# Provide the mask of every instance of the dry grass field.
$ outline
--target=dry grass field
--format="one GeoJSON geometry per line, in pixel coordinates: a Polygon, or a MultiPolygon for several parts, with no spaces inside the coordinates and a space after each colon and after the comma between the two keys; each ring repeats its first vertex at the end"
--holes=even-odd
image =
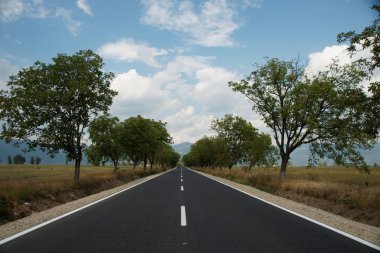
{"type": "Polygon", "coordinates": [[[287,179],[283,182],[278,181],[279,171],[275,169],[254,168],[251,173],[244,173],[243,169],[237,168],[232,169],[231,176],[228,169],[198,169],[204,172],[217,176],[229,179],[239,183],[249,185],[264,191],[331,212],[357,221],[375,226],[380,226],[380,168],[372,169],[370,174],[362,173],[352,168],[334,167],[318,167],[314,168],[298,167],[289,167],[287,173],[287,179]]]}
{"type": "Polygon", "coordinates": [[[34,212],[44,210],[48,208],[117,186],[138,178],[140,178],[160,171],[156,170],[150,172],[148,168],[146,172],[141,168],[137,168],[133,173],[131,167],[121,167],[119,171],[115,173],[112,166],[97,167],[91,166],[81,166],[80,184],[75,184],[73,178],[74,174],[74,170],[73,166],[61,165],[0,165],[0,224],[26,216],[34,212]]]}

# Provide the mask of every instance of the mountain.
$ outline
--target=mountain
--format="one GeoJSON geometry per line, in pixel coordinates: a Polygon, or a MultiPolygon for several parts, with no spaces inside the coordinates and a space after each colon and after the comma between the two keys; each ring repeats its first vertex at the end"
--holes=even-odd
{"type": "MultiPolygon", "coordinates": [[[[293,166],[303,166],[308,164],[308,160],[310,153],[308,145],[303,145],[297,149],[292,153],[290,161],[293,166]]],[[[375,163],[380,164],[380,143],[376,143],[378,144],[375,144],[374,148],[370,150],[360,150],[360,152],[364,157],[367,164],[371,166],[375,163]]],[[[333,161],[327,161],[328,164],[333,164],[333,161]]]]}
{"type": "Polygon", "coordinates": [[[173,149],[182,156],[189,152],[191,148],[192,143],[188,142],[185,142],[183,143],[172,145],[173,149]]]}
{"type": "MultiPolygon", "coordinates": [[[[0,140],[0,163],[4,164],[8,163],[8,156],[14,157],[15,155],[20,154],[26,159],[26,162],[28,165],[32,156],[35,157],[37,156],[41,158],[41,164],[66,164],[66,156],[63,151],[61,151],[52,158],[46,153],[45,153],[39,149],[34,150],[36,151],[27,152],[23,152],[27,145],[23,144],[22,144],[18,147],[17,147],[10,143],[8,145],[4,140],[0,140]]],[[[82,159],[82,164],[86,164],[88,160],[84,157],[83,161],[82,159]]],[[[74,162],[68,162],[68,164],[74,164],[74,162]]]]}

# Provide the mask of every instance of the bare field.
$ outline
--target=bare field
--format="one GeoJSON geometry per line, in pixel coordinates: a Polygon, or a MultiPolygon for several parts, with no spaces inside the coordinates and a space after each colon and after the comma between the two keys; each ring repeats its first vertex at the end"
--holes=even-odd
{"type": "Polygon", "coordinates": [[[279,182],[278,177],[280,172],[276,169],[254,168],[251,173],[245,173],[241,168],[233,168],[230,176],[229,169],[206,169],[202,168],[198,170],[217,176],[229,179],[239,183],[249,185],[264,191],[318,208],[349,218],[356,221],[379,227],[380,225],[380,169],[372,169],[370,174],[362,173],[353,168],[333,167],[318,167],[314,168],[300,167],[290,167],[287,171],[287,179],[283,182],[279,182]]]}
{"type": "Polygon", "coordinates": [[[119,171],[115,173],[112,166],[97,167],[93,166],[81,166],[80,182],[76,185],[73,180],[74,174],[74,170],[73,166],[63,165],[0,165],[0,224],[21,218],[29,215],[34,212],[37,212],[102,191],[108,189],[118,186],[130,181],[152,174],[159,172],[160,170],[149,171],[149,168],[145,171],[141,168],[136,168],[134,173],[131,167],[120,167],[119,171]]]}

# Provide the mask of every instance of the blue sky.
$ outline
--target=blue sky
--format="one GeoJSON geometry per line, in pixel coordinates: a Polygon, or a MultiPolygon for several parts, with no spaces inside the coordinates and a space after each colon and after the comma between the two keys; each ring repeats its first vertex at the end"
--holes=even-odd
{"type": "Polygon", "coordinates": [[[30,0],[0,0],[0,88],[4,88],[9,76],[37,61],[48,62],[59,53],[73,54],[82,49],[91,49],[101,55],[105,62],[105,70],[116,74],[111,87],[119,92],[111,108],[111,113],[122,120],[130,116],[139,115],[165,121],[176,143],[187,141],[193,142],[209,132],[209,126],[212,119],[230,113],[241,116],[252,122],[261,131],[270,133],[257,114],[253,113],[248,102],[241,95],[231,92],[226,82],[241,79],[252,70],[254,63],[262,63],[265,56],[286,59],[293,59],[299,57],[315,72],[327,65],[332,57],[338,57],[344,62],[351,61],[345,51],[345,45],[337,45],[336,38],[337,33],[353,30],[360,31],[377,16],[370,8],[376,1],[362,0],[212,0],[205,1],[145,0],[111,1],[74,0],[56,1],[30,0]]]}

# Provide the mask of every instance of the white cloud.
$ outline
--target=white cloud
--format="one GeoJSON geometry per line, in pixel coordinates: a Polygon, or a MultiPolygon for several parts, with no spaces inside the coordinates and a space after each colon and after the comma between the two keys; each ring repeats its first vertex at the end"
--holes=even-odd
{"type": "Polygon", "coordinates": [[[13,22],[24,16],[41,19],[46,18],[49,16],[50,11],[45,8],[42,0],[27,1],[21,0],[0,0],[0,22],[5,23],[13,22]]]}
{"type": "Polygon", "coordinates": [[[173,138],[174,143],[180,143],[188,141],[193,143],[197,140],[210,133],[209,127],[213,118],[211,115],[201,115],[196,113],[194,107],[190,106],[183,107],[180,111],[163,119],[168,123],[168,129],[171,134],[173,138]]]}
{"type": "Polygon", "coordinates": [[[88,4],[86,0],[77,0],[76,3],[78,7],[79,8],[85,13],[88,15],[93,16],[93,13],[92,13],[90,5],[88,4]]]}
{"type": "Polygon", "coordinates": [[[0,89],[6,89],[6,84],[9,80],[9,76],[10,76],[16,73],[19,69],[19,67],[12,64],[8,59],[4,58],[0,58],[0,89]]]}
{"type": "Polygon", "coordinates": [[[162,49],[158,49],[151,47],[146,43],[137,43],[131,39],[122,39],[117,42],[113,43],[108,43],[102,46],[98,49],[98,53],[102,56],[106,58],[118,60],[123,60],[131,62],[136,61],[141,61],[150,66],[155,67],[160,67],[160,64],[154,59],[158,56],[166,55],[167,51],[162,49]]]}
{"type": "Polygon", "coordinates": [[[71,11],[58,6],[56,9],[46,7],[43,0],[34,0],[30,1],[22,0],[0,0],[0,23],[8,23],[16,21],[22,18],[45,19],[49,19],[60,18],[64,23],[66,27],[73,35],[77,35],[79,33],[81,22],[72,18],[71,11]]]}
{"type": "Polygon", "coordinates": [[[316,74],[320,71],[327,70],[327,68],[332,62],[334,58],[338,59],[341,64],[347,64],[351,62],[350,56],[349,55],[347,51],[347,46],[345,45],[333,45],[331,46],[326,46],[322,51],[318,52],[313,52],[309,54],[309,60],[308,65],[306,70],[311,74],[316,74]]]}
{"type": "Polygon", "coordinates": [[[76,20],[72,18],[71,13],[71,11],[60,7],[56,10],[55,16],[61,18],[64,23],[66,27],[70,32],[72,34],[75,36],[79,34],[80,29],[81,25],[81,22],[76,20]]]}
{"type": "Polygon", "coordinates": [[[20,0],[3,0],[1,1],[0,2],[0,19],[2,23],[11,22],[17,20],[23,12],[24,10],[24,5],[22,1],[20,0]]]}
{"type": "Polygon", "coordinates": [[[136,70],[132,69],[127,72],[117,75],[111,84],[111,88],[118,91],[118,95],[115,97],[111,112],[123,119],[132,115],[147,115],[154,118],[160,118],[163,112],[167,112],[172,107],[176,106],[177,100],[170,98],[170,92],[164,89],[151,78],[139,75],[136,70]]]}
{"type": "Polygon", "coordinates": [[[145,12],[142,18],[142,22],[159,28],[184,34],[188,37],[192,43],[208,47],[223,46],[233,46],[234,42],[231,37],[232,33],[240,27],[236,19],[236,11],[228,4],[226,0],[209,0],[195,7],[191,1],[182,1],[179,3],[173,0],[166,1],[154,0],[142,0],[142,4],[145,12]]]}
{"type": "MultiPolygon", "coordinates": [[[[334,45],[330,46],[326,46],[322,51],[318,52],[314,52],[309,54],[309,62],[306,70],[310,76],[318,73],[318,71],[322,71],[327,70],[327,66],[332,63],[332,61],[334,58],[338,60],[340,64],[349,64],[361,58],[370,58],[371,54],[369,50],[363,50],[358,52],[351,57],[347,50],[347,45],[334,45]]],[[[378,81],[380,80],[380,70],[378,69],[374,71],[371,82],[378,81]]],[[[362,85],[366,91],[370,82],[371,81],[365,80],[359,85],[362,85]]]]}
{"type": "Polygon", "coordinates": [[[194,98],[198,103],[202,105],[202,109],[207,112],[220,113],[226,113],[233,110],[234,107],[239,101],[242,97],[232,91],[228,86],[228,81],[232,81],[237,79],[236,74],[232,72],[226,70],[222,68],[214,67],[209,66],[201,69],[196,72],[196,77],[198,82],[195,86],[192,94],[194,98]]]}
{"type": "Polygon", "coordinates": [[[227,83],[232,80],[236,80],[237,74],[223,68],[212,66],[210,58],[205,57],[187,56],[178,56],[168,63],[164,69],[151,76],[140,75],[136,70],[132,69],[125,73],[120,74],[113,80],[111,87],[119,92],[115,99],[110,112],[123,120],[130,116],[139,114],[145,117],[163,120],[168,123],[167,127],[174,139],[175,143],[186,141],[195,141],[205,135],[210,133],[209,128],[212,119],[216,117],[222,117],[227,113],[232,113],[243,117],[250,121],[259,120],[259,117],[252,112],[250,104],[245,100],[243,96],[232,92],[227,83]]]}

